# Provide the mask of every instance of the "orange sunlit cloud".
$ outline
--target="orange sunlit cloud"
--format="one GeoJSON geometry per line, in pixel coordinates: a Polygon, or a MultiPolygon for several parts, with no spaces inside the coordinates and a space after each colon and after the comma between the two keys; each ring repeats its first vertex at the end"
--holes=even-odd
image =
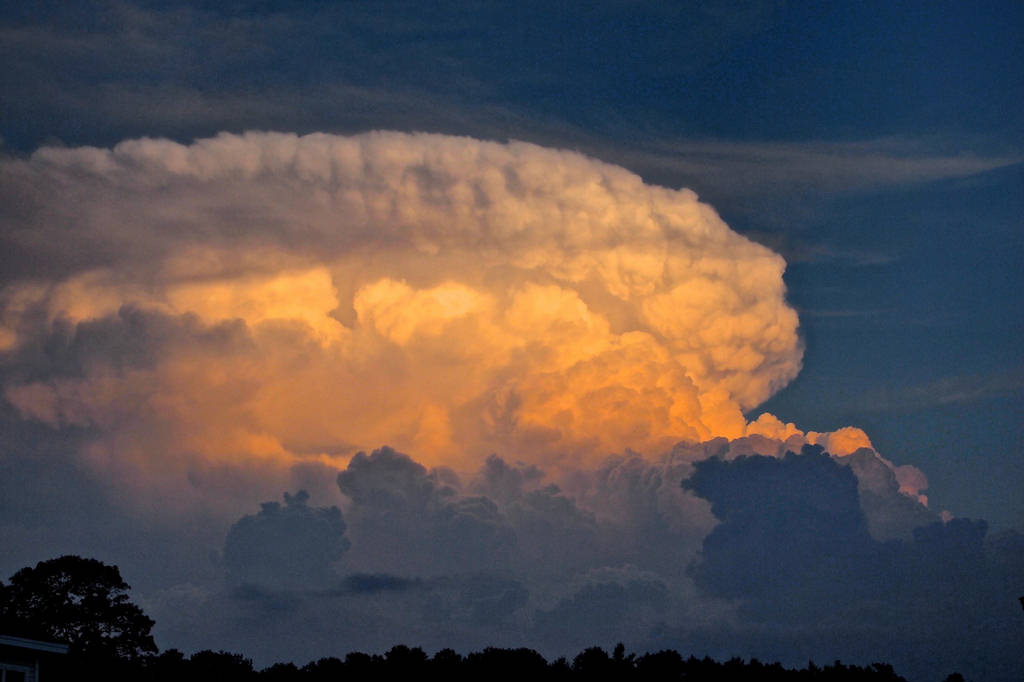
{"type": "MultiPolygon", "coordinates": [[[[19,234],[36,249],[51,249],[55,263],[75,256],[73,269],[23,280],[0,294],[0,344],[9,357],[26,354],[59,331],[78,371],[37,374],[5,385],[3,394],[27,419],[96,429],[90,460],[138,480],[209,467],[285,468],[299,461],[343,464],[350,453],[388,443],[430,464],[472,471],[492,452],[552,470],[591,465],[624,448],[655,455],[678,442],[757,434],[780,441],[802,432],[767,415],[748,425],[743,416],[797,376],[803,354],[796,313],[785,301],[782,257],[734,232],[691,192],[647,185],[629,171],[572,153],[521,143],[500,144],[445,136],[374,133],[353,137],[251,133],[201,140],[187,146],[163,140],[131,140],[111,149],[42,149],[27,160],[5,160],[0,171],[26,204],[19,234]]],[[[861,431],[805,437],[848,453],[871,444],[861,431]]]]}

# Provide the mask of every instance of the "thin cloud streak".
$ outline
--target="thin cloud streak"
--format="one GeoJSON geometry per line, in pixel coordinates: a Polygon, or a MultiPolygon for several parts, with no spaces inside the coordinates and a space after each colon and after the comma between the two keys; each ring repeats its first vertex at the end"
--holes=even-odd
{"type": "Polygon", "coordinates": [[[852,409],[867,413],[910,413],[937,407],[959,405],[967,406],[992,399],[1019,393],[1024,389],[1024,368],[1019,366],[988,374],[954,375],[921,384],[901,387],[897,389],[876,389],[853,401],[852,409]]]}
{"type": "Polygon", "coordinates": [[[972,176],[1021,163],[1024,155],[1017,154],[987,156],[970,153],[950,154],[931,148],[926,140],[881,139],[856,142],[748,142],[684,140],[651,144],[645,151],[629,153],[621,162],[630,167],[645,167],[652,173],[683,177],[727,195],[752,196],[779,194],[797,194],[810,191],[845,194],[972,176]]]}

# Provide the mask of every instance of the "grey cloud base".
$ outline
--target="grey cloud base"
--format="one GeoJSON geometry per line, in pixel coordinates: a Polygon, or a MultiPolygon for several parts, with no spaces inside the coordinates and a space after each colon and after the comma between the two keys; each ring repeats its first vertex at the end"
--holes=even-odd
{"type": "Polygon", "coordinates": [[[186,600],[167,601],[156,615],[164,646],[237,649],[262,661],[305,660],[357,650],[382,652],[397,643],[467,651],[490,646],[531,646],[550,658],[621,641],[637,652],[671,648],[696,655],[756,657],[796,665],[840,659],[850,663],[890,662],[910,680],[939,679],[955,669],[976,679],[1011,680],[1022,661],[1013,644],[1020,617],[1015,595],[1024,588],[1024,537],[1012,532],[986,538],[986,523],[961,519],[918,526],[906,540],[877,540],[871,534],[855,465],[810,446],[781,457],[742,454],[743,442],[704,444],[709,456],[691,463],[672,452],[656,463],[622,455],[573,482],[575,494],[548,482],[538,470],[491,457],[474,479],[464,482],[448,470],[430,469],[389,448],[357,455],[338,478],[345,509],[308,507],[305,495],[286,496],[286,506],[271,503],[232,526],[224,553],[229,582],[186,600]],[[315,574],[332,581],[298,585],[296,577],[315,574]]]}

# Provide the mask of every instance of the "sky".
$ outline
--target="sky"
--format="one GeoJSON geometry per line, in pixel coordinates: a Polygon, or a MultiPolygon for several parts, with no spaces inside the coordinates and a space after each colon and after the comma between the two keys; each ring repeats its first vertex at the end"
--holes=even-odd
{"type": "Polygon", "coordinates": [[[432,649],[525,646],[562,656],[594,644],[789,662],[887,660],[912,681],[957,671],[983,680],[1013,679],[1023,621],[1016,598],[1024,593],[1024,360],[1021,346],[1024,189],[1024,9],[1016,2],[800,3],[297,3],[6,3],[0,15],[0,324],[0,574],[71,552],[119,564],[163,647],[238,649],[263,664],[408,644],[432,649]]]}

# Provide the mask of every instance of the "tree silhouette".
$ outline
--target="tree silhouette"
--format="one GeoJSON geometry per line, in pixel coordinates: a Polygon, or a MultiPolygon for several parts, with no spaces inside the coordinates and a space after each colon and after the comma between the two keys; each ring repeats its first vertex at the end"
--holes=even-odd
{"type": "Polygon", "coordinates": [[[597,647],[589,647],[577,655],[573,660],[572,665],[572,669],[576,676],[586,679],[596,679],[603,678],[610,672],[612,660],[604,649],[597,647]]]}
{"type": "Polygon", "coordinates": [[[240,654],[224,651],[203,650],[193,654],[189,660],[189,674],[188,679],[204,682],[221,682],[227,680],[245,680],[254,678],[256,674],[251,660],[240,654]]]}
{"type": "Polygon", "coordinates": [[[34,568],[23,568],[12,576],[9,585],[0,585],[0,628],[11,634],[69,643],[71,654],[81,657],[111,657],[131,660],[158,651],[150,632],[155,623],[128,599],[129,586],[122,578],[116,566],[109,566],[99,561],[71,555],[38,563],[34,568]]]}

